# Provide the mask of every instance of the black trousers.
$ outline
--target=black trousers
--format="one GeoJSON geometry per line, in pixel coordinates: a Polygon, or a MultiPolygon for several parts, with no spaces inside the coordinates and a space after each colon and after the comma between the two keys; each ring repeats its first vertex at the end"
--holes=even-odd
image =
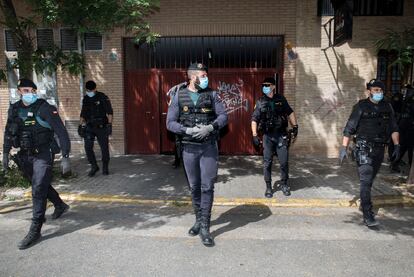
{"type": "Polygon", "coordinates": [[[373,182],[381,166],[384,156],[384,147],[373,147],[371,151],[368,156],[370,161],[362,165],[358,163],[358,171],[360,182],[360,193],[361,205],[364,216],[368,215],[372,211],[371,190],[373,182]]]}
{"type": "Polygon", "coordinates": [[[23,166],[23,172],[25,176],[31,180],[32,188],[33,216],[32,220],[36,222],[44,222],[45,214],[47,203],[47,199],[51,201],[55,207],[61,205],[63,202],[56,190],[51,186],[53,161],[51,151],[43,151],[33,155],[29,155],[25,152],[19,152],[18,154],[23,166]]]}
{"type": "Polygon", "coordinates": [[[282,135],[275,136],[277,137],[265,135],[263,137],[263,145],[264,149],[263,153],[264,165],[264,179],[267,184],[272,182],[271,174],[274,154],[276,153],[278,157],[280,166],[280,171],[282,183],[286,183],[289,177],[288,152],[288,143],[287,138],[282,135]]]}
{"type": "Polygon", "coordinates": [[[99,146],[100,146],[102,155],[102,161],[105,162],[109,162],[110,158],[109,153],[109,142],[107,129],[105,127],[103,128],[88,126],[87,125],[86,131],[86,135],[84,139],[85,145],[85,150],[89,164],[95,164],[97,163],[95,155],[94,150],[93,151],[94,145],[95,137],[97,138],[99,146]]]}

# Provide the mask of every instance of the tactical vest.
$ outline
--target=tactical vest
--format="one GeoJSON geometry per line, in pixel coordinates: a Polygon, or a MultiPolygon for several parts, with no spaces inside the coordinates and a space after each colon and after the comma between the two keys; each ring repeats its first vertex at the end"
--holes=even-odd
{"type": "Polygon", "coordinates": [[[282,114],[282,109],[283,103],[281,99],[274,100],[269,98],[263,95],[260,99],[260,120],[258,128],[262,132],[267,133],[274,131],[281,131],[286,130],[288,125],[288,121],[286,115],[282,114]]]}
{"type": "Polygon", "coordinates": [[[86,103],[86,108],[88,112],[88,114],[87,112],[88,117],[84,119],[86,120],[87,124],[94,126],[92,127],[97,127],[102,128],[108,123],[107,114],[105,108],[104,101],[108,101],[107,100],[104,94],[100,92],[96,92],[95,96],[90,98],[87,96],[84,97],[88,97],[86,103]]]}
{"type": "MultiPolygon", "coordinates": [[[[179,114],[179,121],[183,126],[191,128],[199,124],[206,125],[212,124],[217,117],[214,108],[214,100],[213,91],[209,90],[204,90],[197,92],[200,94],[197,103],[195,104],[186,90],[182,90],[178,92],[178,102],[180,111],[179,114]]],[[[201,143],[209,141],[217,140],[218,135],[217,131],[212,131],[207,137],[202,140],[196,139],[191,136],[184,134],[182,138],[183,143],[188,142],[197,143],[201,143]]]]}
{"type": "Polygon", "coordinates": [[[414,130],[414,89],[408,89],[403,102],[401,114],[399,122],[399,125],[401,129],[401,133],[409,130],[414,130]]]}
{"type": "Polygon", "coordinates": [[[358,126],[357,131],[357,140],[364,140],[371,143],[386,143],[389,141],[390,133],[390,125],[391,115],[392,111],[390,105],[384,102],[378,104],[378,110],[374,110],[372,105],[368,102],[366,102],[371,100],[365,100],[362,102],[360,102],[359,107],[362,113],[358,126]]]}
{"type": "Polygon", "coordinates": [[[37,153],[41,150],[45,149],[49,149],[54,137],[54,133],[50,125],[40,117],[39,111],[41,106],[48,103],[44,99],[39,99],[33,104],[26,107],[23,106],[20,101],[14,104],[12,108],[12,123],[9,131],[12,136],[13,147],[20,147],[20,149],[31,153],[37,153]]]}

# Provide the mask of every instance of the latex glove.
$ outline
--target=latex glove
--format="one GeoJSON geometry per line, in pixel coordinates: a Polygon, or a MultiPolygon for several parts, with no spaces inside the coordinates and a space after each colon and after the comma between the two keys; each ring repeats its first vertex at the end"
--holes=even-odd
{"type": "Polygon", "coordinates": [[[9,169],[9,153],[3,153],[2,162],[3,170],[5,170],[9,169]]]}
{"type": "Polygon", "coordinates": [[[107,134],[108,136],[112,135],[112,124],[108,124],[106,125],[107,129],[107,134]]]}
{"type": "Polygon", "coordinates": [[[261,143],[259,137],[257,136],[253,136],[252,142],[255,147],[259,147],[261,143]]]}
{"type": "Polygon", "coordinates": [[[297,137],[298,133],[298,125],[294,125],[289,131],[292,135],[292,139],[295,139],[297,137]]]}
{"type": "Polygon", "coordinates": [[[86,135],[86,125],[79,125],[78,128],[78,133],[80,137],[84,138],[86,135]]]}
{"type": "Polygon", "coordinates": [[[61,171],[62,175],[67,176],[65,175],[70,175],[71,171],[71,166],[69,157],[63,157],[61,161],[61,171]]]}
{"type": "Polygon", "coordinates": [[[340,148],[339,159],[339,164],[342,165],[342,164],[344,160],[344,159],[348,158],[347,149],[347,147],[343,146],[340,148]]]}
{"type": "Polygon", "coordinates": [[[211,125],[198,125],[196,126],[200,129],[193,134],[193,138],[199,139],[203,139],[209,135],[214,129],[213,125],[209,124],[211,125]]]}
{"type": "Polygon", "coordinates": [[[187,128],[185,131],[185,132],[188,136],[189,135],[193,136],[196,132],[200,130],[200,128],[196,126],[197,127],[187,128]]]}
{"type": "Polygon", "coordinates": [[[400,156],[400,146],[401,145],[397,144],[395,145],[394,146],[394,150],[391,157],[391,161],[395,162],[395,161],[399,160],[400,156]]]}

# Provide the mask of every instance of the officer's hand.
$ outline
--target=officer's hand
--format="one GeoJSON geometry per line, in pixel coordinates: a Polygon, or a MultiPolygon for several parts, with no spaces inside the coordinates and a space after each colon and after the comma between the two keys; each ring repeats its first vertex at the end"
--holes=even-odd
{"type": "Polygon", "coordinates": [[[112,135],[112,124],[107,124],[106,129],[107,127],[107,132],[108,136],[112,135]]]}
{"type": "Polygon", "coordinates": [[[86,135],[86,125],[82,125],[81,123],[78,127],[78,133],[80,137],[84,138],[86,135]]]}
{"type": "Polygon", "coordinates": [[[193,136],[200,128],[196,126],[197,127],[187,128],[185,132],[188,136],[189,135],[193,136]]]}
{"type": "Polygon", "coordinates": [[[203,139],[209,135],[214,129],[213,125],[209,124],[211,125],[197,125],[198,128],[199,126],[199,130],[196,131],[193,135],[194,138],[199,139],[203,139]]]}
{"type": "Polygon", "coordinates": [[[394,162],[398,160],[399,160],[400,156],[400,146],[401,145],[397,144],[395,145],[394,146],[394,150],[391,157],[391,161],[394,162]]]}
{"type": "Polygon", "coordinates": [[[252,141],[253,145],[257,148],[260,146],[261,142],[258,136],[253,136],[252,141]]]}
{"type": "Polygon", "coordinates": [[[9,153],[3,153],[2,162],[3,170],[5,170],[9,169],[9,153]]]}
{"type": "Polygon", "coordinates": [[[63,157],[61,161],[61,172],[63,176],[67,176],[71,174],[71,166],[69,157],[63,157]]]}
{"type": "Polygon", "coordinates": [[[294,125],[291,130],[288,131],[292,134],[292,138],[293,140],[296,139],[296,138],[298,134],[298,125],[294,125]]]}
{"type": "Polygon", "coordinates": [[[344,159],[348,158],[347,149],[347,147],[343,146],[340,148],[339,159],[339,164],[342,165],[342,164],[344,160],[344,159]]]}

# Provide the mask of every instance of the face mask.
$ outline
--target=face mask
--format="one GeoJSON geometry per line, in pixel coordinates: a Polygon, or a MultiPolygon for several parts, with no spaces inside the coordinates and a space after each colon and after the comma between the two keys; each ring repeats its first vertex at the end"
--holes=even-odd
{"type": "Polygon", "coordinates": [[[373,93],[372,96],[372,100],[373,100],[377,102],[381,101],[383,98],[383,93],[373,93]]]}
{"type": "Polygon", "coordinates": [[[196,85],[197,89],[204,89],[208,87],[208,77],[204,77],[200,78],[197,77],[196,85]]]}
{"type": "Polygon", "coordinates": [[[88,97],[93,97],[95,94],[95,92],[91,91],[87,91],[86,93],[88,97]]]}
{"type": "Polygon", "coordinates": [[[269,95],[272,91],[273,90],[269,87],[271,86],[263,86],[262,88],[262,92],[267,95],[269,95]]]}
{"type": "Polygon", "coordinates": [[[34,103],[37,99],[37,94],[31,93],[26,93],[22,95],[22,100],[25,104],[30,105],[34,103]]]}

